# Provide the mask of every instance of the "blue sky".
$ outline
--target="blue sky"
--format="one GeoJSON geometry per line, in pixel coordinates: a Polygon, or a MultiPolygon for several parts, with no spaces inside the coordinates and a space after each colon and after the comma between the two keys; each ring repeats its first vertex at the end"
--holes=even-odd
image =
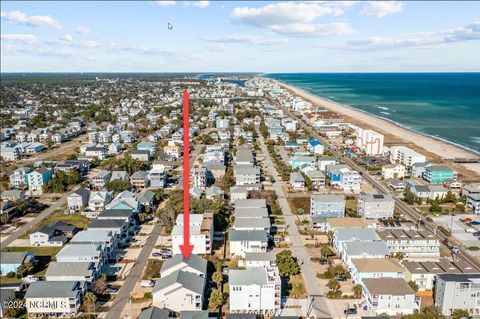
{"type": "Polygon", "coordinates": [[[361,72],[416,71],[480,71],[480,2],[422,2],[380,1],[370,2],[358,1],[326,2],[302,1],[287,2],[193,1],[97,2],[91,1],[79,2],[24,2],[2,1],[1,22],[1,72],[203,72],[207,71],[266,72],[361,72]],[[174,26],[172,31],[166,27],[169,22],[174,26]]]}

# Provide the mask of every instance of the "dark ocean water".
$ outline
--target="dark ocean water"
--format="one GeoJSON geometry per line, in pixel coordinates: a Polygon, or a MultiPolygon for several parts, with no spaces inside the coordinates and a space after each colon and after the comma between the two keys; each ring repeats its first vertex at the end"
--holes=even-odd
{"type": "Polygon", "coordinates": [[[291,74],[267,74],[266,76],[305,90],[311,93],[392,121],[400,125],[418,132],[451,142],[480,153],[480,73],[317,73],[313,74],[301,73],[291,74]]]}

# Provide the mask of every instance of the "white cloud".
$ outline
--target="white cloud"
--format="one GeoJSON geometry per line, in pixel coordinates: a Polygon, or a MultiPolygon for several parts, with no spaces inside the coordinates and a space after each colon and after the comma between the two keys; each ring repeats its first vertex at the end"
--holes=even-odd
{"type": "Polygon", "coordinates": [[[159,1],[154,1],[155,4],[159,6],[167,7],[170,6],[174,6],[176,3],[176,1],[172,0],[157,0],[159,1]]]}
{"type": "Polygon", "coordinates": [[[210,1],[206,0],[202,0],[204,1],[196,1],[192,3],[192,5],[200,8],[205,8],[209,6],[210,5],[210,1]]]}
{"type": "Polygon", "coordinates": [[[2,34],[1,36],[1,40],[19,42],[27,44],[35,44],[39,42],[38,38],[35,35],[31,34],[2,34]]]}
{"type": "Polygon", "coordinates": [[[480,22],[475,22],[464,26],[453,29],[436,32],[427,32],[399,35],[395,37],[369,37],[348,41],[344,43],[329,45],[317,45],[320,47],[324,47],[337,49],[365,51],[372,50],[383,50],[409,48],[428,48],[468,41],[480,40],[480,22]]]}
{"type": "Polygon", "coordinates": [[[88,35],[91,34],[91,30],[89,28],[81,26],[78,26],[75,31],[80,34],[84,35],[88,35]]]}
{"type": "Polygon", "coordinates": [[[60,30],[62,28],[60,24],[54,19],[51,16],[47,15],[42,16],[38,15],[34,16],[28,16],[23,12],[17,10],[17,11],[4,12],[3,10],[0,17],[7,21],[17,24],[21,24],[30,26],[35,27],[46,27],[60,30]]]}
{"type": "Polygon", "coordinates": [[[399,13],[403,11],[404,5],[403,3],[396,1],[371,1],[366,3],[362,10],[360,14],[363,15],[368,16],[383,17],[387,15],[392,14],[399,13]]]}
{"type": "Polygon", "coordinates": [[[234,35],[220,36],[207,36],[203,37],[204,41],[219,43],[247,43],[253,45],[259,45],[266,46],[284,44],[289,41],[286,39],[265,39],[262,37],[254,35],[240,34],[232,34],[234,35]]]}
{"type": "Polygon", "coordinates": [[[74,40],[72,35],[68,34],[64,34],[64,35],[60,37],[60,40],[66,42],[72,42],[74,40]]]}
{"type": "Polygon", "coordinates": [[[208,49],[213,52],[227,52],[228,50],[225,46],[221,45],[211,45],[213,46],[209,46],[208,49]]]}
{"type": "Polygon", "coordinates": [[[88,40],[86,41],[80,42],[80,46],[86,48],[94,48],[98,46],[98,43],[92,40],[88,40]]]}
{"type": "Polygon", "coordinates": [[[260,7],[238,7],[233,10],[231,14],[231,19],[235,22],[270,30],[277,33],[303,37],[319,37],[333,35],[341,35],[353,33],[353,29],[348,24],[344,22],[321,24],[315,22],[316,19],[326,16],[330,16],[337,17],[343,15],[346,9],[356,4],[358,2],[350,1],[345,3],[341,2],[282,2],[270,4],[260,7]]]}
{"type": "Polygon", "coordinates": [[[320,24],[297,23],[286,25],[276,25],[271,27],[272,31],[282,34],[287,35],[303,37],[319,37],[351,34],[355,32],[352,27],[346,23],[342,22],[334,22],[336,23],[320,24]]]}

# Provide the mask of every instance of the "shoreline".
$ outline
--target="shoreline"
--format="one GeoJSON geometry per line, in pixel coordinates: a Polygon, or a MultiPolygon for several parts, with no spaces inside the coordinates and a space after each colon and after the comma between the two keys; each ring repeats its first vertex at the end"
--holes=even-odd
{"type": "MultiPolygon", "coordinates": [[[[480,154],[474,151],[446,140],[418,132],[403,126],[391,120],[380,117],[369,113],[363,110],[359,110],[354,108],[311,93],[303,89],[287,84],[275,79],[270,78],[274,82],[304,99],[309,101],[313,104],[321,107],[327,110],[335,112],[353,120],[354,124],[358,123],[358,125],[375,130],[384,135],[387,146],[392,144],[404,145],[418,151],[433,161],[453,160],[455,158],[479,158],[480,154]],[[391,141],[396,139],[401,141],[391,141]]],[[[457,164],[470,171],[480,174],[480,165],[457,164]]]]}

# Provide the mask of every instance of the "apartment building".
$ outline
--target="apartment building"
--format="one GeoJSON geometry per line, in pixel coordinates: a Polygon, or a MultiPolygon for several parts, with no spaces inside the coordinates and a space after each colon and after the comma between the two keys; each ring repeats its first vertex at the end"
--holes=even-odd
{"type": "Polygon", "coordinates": [[[337,218],[344,217],[345,213],[345,199],[343,195],[316,194],[312,194],[310,200],[310,215],[313,217],[322,217],[326,218],[339,217],[337,218]]]}
{"type": "Polygon", "coordinates": [[[456,310],[467,310],[471,316],[476,316],[480,315],[480,273],[473,274],[444,274],[438,275],[435,287],[434,305],[439,309],[443,315],[449,316],[456,310]]]}
{"type": "Polygon", "coordinates": [[[234,172],[235,182],[237,186],[247,185],[251,185],[260,183],[260,169],[251,165],[235,165],[234,168],[234,172]]]}
{"type": "Polygon", "coordinates": [[[423,163],[427,161],[425,156],[414,151],[407,147],[403,146],[392,146],[390,149],[390,157],[391,161],[399,163],[409,167],[417,163],[423,163]]]}
{"type": "Polygon", "coordinates": [[[268,238],[266,232],[263,230],[230,230],[229,235],[230,253],[231,257],[236,257],[245,258],[245,253],[254,252],[266,252],[268,247],[268,238]]]}
{"type": "MultiPolygon", "coordinates": [[[[204,214],[190,214],[190,243],[194,246],[192,254],[211,254],[212,250],[213,234],[214,230],[213,225],[213,215],[209,212],[204,214]]],[[[172,250],[173,254],[182,254],[179,246],[184,244],[183,228],[184,222],[184,214],[179,214],[176,219],[176,223],[172,231],[172,250]]]]}
{"type": "Polygon", "coordinates": [[[381,219],[394,217],[393,216],[395,205],[395,201],[391,195],[377,194],[361,194],[358,199],[357,208],[357,213],[361,216],[368,219],[381,219]]]}
{"type": "Polygon", "coordinates": [[[416,261],[438,260],[440,256],[440,242],[434,235],[428,232],[424,231],[387,230],[386,230],[378,232],[378,234],[382,240],[386,243],[391,254],[398,254],[402,255],[404,259],[416,261]]]}
{"type": "Polygon", "coordinates": [[[408,285],[404,279],[398,278],[367,278],[363,280],[363,288],[364,298],[369,309],[372,309],[377,315],[385,313],[390,316],[396,316],[412,314],[416,311],[420,309],[420,297],[416,296],[412,288],[408,285]]]}

